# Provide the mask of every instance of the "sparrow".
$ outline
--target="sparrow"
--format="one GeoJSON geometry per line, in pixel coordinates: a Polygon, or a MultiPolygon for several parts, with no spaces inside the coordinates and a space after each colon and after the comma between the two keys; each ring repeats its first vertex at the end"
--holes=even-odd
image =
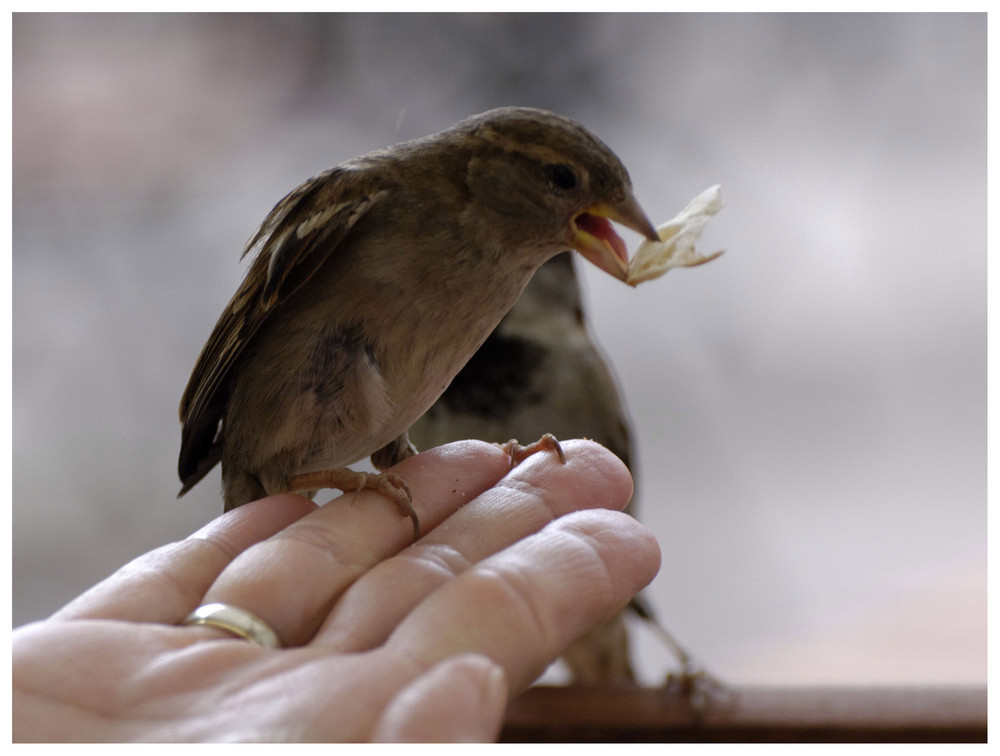
{"type": "MultiPolygon", "coordinates": [[[[588,437],[610,449],[634,472],[630,425],[623,397],[606,359],[589,331],[572,254],[566,252],[549,259],[536,273],[517,302],[436,402],[410,429],[409,436],[420,449],[470,437],[498,443],[517,438],[538,438],[547,433],[563,438],[588,437]]],[[[574,641],[562,655],[576,684],[635,684],[636,678],[630,661],[629,640],[623,612],[574,641]]],[[[624,510],[634,515],[635,498],[624,510]]]]}
{"type": "Polygon", "coordinates": [[[438,398],[515,303],[536,270],[559,252],[573,249],[606,273],[625,281],[629,256],[612,220],[656,241],[659,235],[635,199],[627,170],[611,149],[575,120],[540,109],[507,106],[470,117],[439,133],[368,153],[315,176],[285,196],[264,220],[243,251],[252,258],[244,280],[224,310],[196,362],[178,409],[183,430],[178,465],[182,496],[220,462],[226,511],[275,492],[301,492],[311,496],[320,488],[374,488],[392,497],[419,537],[419,523],[406,482],[392,472],[360,473],[347,467],[367,457],[380,472],[417,452],[406,431],[438,398]]]}
{"type": "MultiPolygon", "coordinates": [[[[636,478],[635,447],[625,398],[610,364],[589,327],[574,259],[569,252],[552,257],[537,271],[514,306],[436,402],[409,430],[410,438],[422,449],[469,437],[499,443],[506,439],[541,437],[548,432],[563,438],[587,437],[602,444],[622,460],[636,478]]],[[[630,660],[630,641],[625,617],[631,614],[643,622],[678,661],[680,672],[667,677],[666,687],[686,693],[698,693],[698,687],[712,679],[659,619],[646,597],[640,593],[617,615],[581,636],[562,653],[575,685],[636,685],[637,679],[630,660]]],[[[637,516],[637,500],[634,493],[624,512],[637,516]]]]}

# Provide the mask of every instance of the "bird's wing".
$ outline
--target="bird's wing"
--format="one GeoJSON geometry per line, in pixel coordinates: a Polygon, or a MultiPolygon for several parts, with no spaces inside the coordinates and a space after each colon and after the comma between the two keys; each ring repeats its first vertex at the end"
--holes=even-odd
{"type": "Polygon", "coordinates": [[[247,275],[221,316],[198,358],[180,403],[179,414],[183,427],[178,472],[184,486],[182,494],[204,476],[218,460],[218,449],[213,447],[219,422],[225,409],[228,378],[231,369],[259,329],[278,305],[307,281],[331,255],[356,222],[389,191],[384,184],[375,178],[374,172],[350,167],[339,167],[314,177],[288,195],[277,204],[248,243],[243,255],[255,254],[247,275]]]}

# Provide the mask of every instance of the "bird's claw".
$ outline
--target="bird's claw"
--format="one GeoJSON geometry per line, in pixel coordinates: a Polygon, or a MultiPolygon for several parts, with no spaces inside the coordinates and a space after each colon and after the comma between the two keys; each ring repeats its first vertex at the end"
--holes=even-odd
{"type": "Polygon", "coordinates": [[[515,438],[501,445],[502,450],[510,456],[512,469],[530,456],[541,451],[551,451],[555,452],[561,463],[565,464],[566,458],[559,441],[551,433],[546,433],[539,440],[527,445],[520,444],[515,438]]]}
{"type": "Polygon", "coordinates": [[[668,694],[680,696],[687,699],[693,711],[700,713],[705,711],[711,706],[724,705],[732,700],[735,694],[727,685],[700,666],[688,660],[679,672],[669,672],[661,688],[668,694]]]}
{"type": "Polygon", "coordinates": [[[372,473],[355,471],[348,468],[335,469],[304,473],[290,477],[286,483],[290,492],[311,494],[320,488],[332,488],[356,493],[366,489],[379,492],[391,499],[396,505],[400,515],[411,519],[413,526],[414,542],[420,538],[420,526],[419,519],[413,506],[413,498],[411,490],[403,478],[397,474],[389,472],[372,473]]]}

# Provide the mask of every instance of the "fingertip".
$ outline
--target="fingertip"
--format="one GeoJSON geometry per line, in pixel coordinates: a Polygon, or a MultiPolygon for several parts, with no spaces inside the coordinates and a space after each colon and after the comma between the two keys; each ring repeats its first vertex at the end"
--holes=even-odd
{"type": "MultiPolygon", "coordinates": [[[[559,442],[566,457],[565,463],[560,462],[555,455],[540,451],[528,457],[515,468],[530,464],[570,466],[574,474],[580,474],[608,491],[609,497],[622,503],[609,508],[623,509],[631,498],[634,488],[632,476],[624,462],[603,445],[588,439],[570,439],[559,442]]],[[[393,470],[406,478],[408,473],[443,470],[460,466],[477,478],[495,483],[512,470],[510,455],[497,444],[469,439],[449,443],[429,449],[394,466],[393,470]]]]}
{"type": "Polygon", "coordinates": [[[609,495],[621,502],[621,506],[613,507],[620,510],[624,508],[631,499],[634,492],[634,483],[630,470],[621,459],[606,447],[597,442],[587,439],[581,439],[568,442],[574,454],[580,454],[583,462],[587,467],[588,471],[603,484],[610,488],[609,495]]]}
{"type": "Polygon", "coordinates": [[[438,666],[456,679],[461,679],[474,697],[483,704],[483,708],[495,708],[498,703],[502,707],[508,697],[508,685],[503,667],[484,654],[473,652],[463,653],[441,662],[438,666]]]}
{"type": "Polygon", "coordinates": [[[512,480],[529,481],[536,489],[550,492],[547,498],[557,516],[573,510],[599,508],[622,511],[631,499],[633,488],[631,475],[624,463],[604,446],[586,439],[573,439],[560,442],[566,460],[563,464],[554,453],[540,452],[533,454],[512,470],[509,476],[512,480]]]}
{"type": "Polygon", "coordinates": [[[575,531],[586,538],[598,548],[606,562],[615,564],[629,576],[629,580],[635,584],[634,593],[648,585],[659,571],[663,555],[656,537],[636,519],[625,513],[607,510],[576,511],[557,521],[553,526],[575,531]]]}

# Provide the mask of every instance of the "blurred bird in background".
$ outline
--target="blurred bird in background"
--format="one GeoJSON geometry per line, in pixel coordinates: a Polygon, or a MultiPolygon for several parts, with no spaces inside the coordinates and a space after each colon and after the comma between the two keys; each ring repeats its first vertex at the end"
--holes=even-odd
{"type": "MultiPolygon", "coordinates": [[[[511,439],[534,439],[548,432],[559,438],[588,438],[602,444],[618,456],[635,475],[635,460],[626,405],[610,368],[589,331],[572,254],[559,254],[539,269],[516,304],[428,412],[410,428],[410,438],[421,450],[460,439],[473,438],[501,443],[511,439]]],[[[634,684],[637,679],[630,661],[629,640],[624,615],[630,611],[646,621],[681,663],[681,681],[696,673],[690,656],[658,622],[641,594],[620,614],[576,640],[563,654],[576,684],[634,684]]],[[[635,494],[625,511],[636,516],[635,494]]]]}

